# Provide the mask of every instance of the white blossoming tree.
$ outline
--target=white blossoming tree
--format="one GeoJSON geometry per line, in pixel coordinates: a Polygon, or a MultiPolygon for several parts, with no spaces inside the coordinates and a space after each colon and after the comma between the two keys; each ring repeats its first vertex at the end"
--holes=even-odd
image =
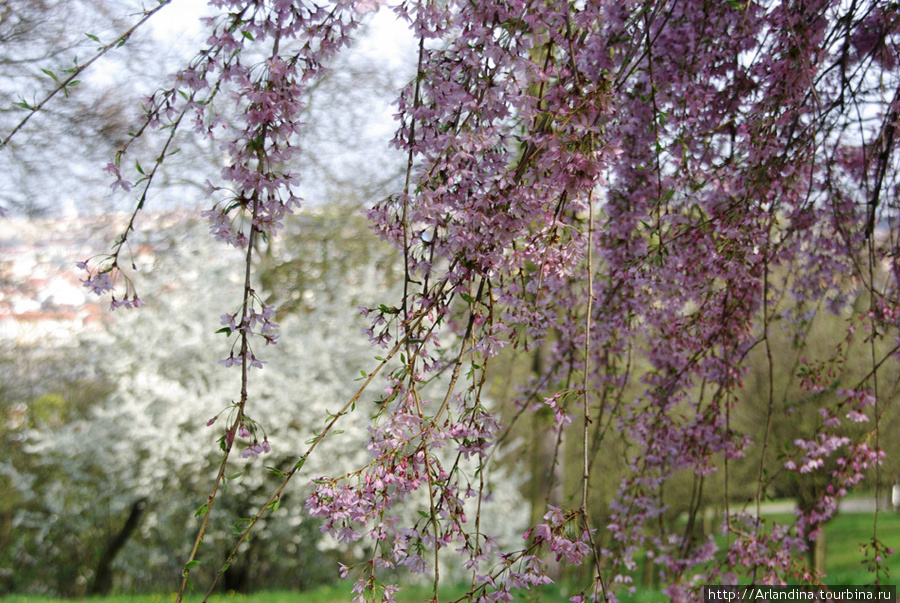
{"type": "MultiPolygon", "coordinates": [[[[234,414],[233,390],[240,377],[234,366],[205,371],[220,360],[228,315],[217,318],[210,312],[240,286],[233,259],[195,232],[204,225],[171,222],[148,233],[154,249],[142,246],[134,260],[151,302],[137,313],[114,313],[106,330],[85,338],[72,361],[93,364],[113,390],[84,409],[81,415],[56,425],[36,425],[24,432],[24,457],[17,462],[31,472],[15,483],[25,501],[15,519],[19,533],[9,550],[21,576],[18,588],[33,588],[41,578],[49,589],[76,594],[85,590],[104,592],[115,584],[147,587],[178,573],[178,551],[184,554],[184,532],[194,529],[194,511],[205,507],[204,487],[215,470],[218,431],[210,424],[227,421],[234,414]],[[65,567],[66,573],[45,571],[48,566],[65,567]],[[181,245],[183,238],[200,241],[200,245],[181,245]]],[[[298,291],[296,306],[281,319],[278,349],[252,386],[252,396],[262,402],[258,414],[248,416],[234,437],[240,459],[230,471],[209,546],[220,548],[223,561],[230,536],[267,497],[272,478],[290,467],[303,447],[356,391],[359,370],[374,354],[362,334],[363,320],[345,320],[357,302],[387,294],[397,280],[394,256],[366,232],[362,220],[327,212],[292,223],[293,233],[285,237],[304,250],[304,260],[319,276],[287,284],[296,271],[273,250],[267,256],[270,268],[263,272],[271,287],[298,291]],[[355,234],[342,244],[331,239],[338,231],[355,234]]],[[[304,515],[305,484],[297,483],[281,495],[284,502],[229,570],[226,586],[239,588],[261,583],[300,587],[336,577],[336,562],[346,547],[337,541],[323,540],[316,521],[304,515]],[[314,571],[296,572],[298,562],[314,571]]],[[[326,438],[308,467],[313,474],[348,470],[365,463],[372,400],[362,400],[343,422],[341,438],[326,438]]],[[[506,480],[498,494],[502,505],[518,509],[515,480],[506,480]]]]}

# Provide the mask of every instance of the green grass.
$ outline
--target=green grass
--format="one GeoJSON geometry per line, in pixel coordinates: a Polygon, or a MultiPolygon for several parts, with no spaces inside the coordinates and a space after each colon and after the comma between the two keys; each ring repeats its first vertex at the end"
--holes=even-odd
{"type": "MultiPolygon", "coordinates": [[[[837,516],[825,526],[826,561],[825,566],[826,576],[824,580],[825,584],[837,584],[859,585],[873,582],[874,576],[865,566],[860,548],[872,539],[874,514],[866,513],[844,513],[837,516]]],[[[883,512],[878,515],[878,536],[882,543],[898,553],[887,559],[886,566],[890,573],[890,583],[895,584],[900,580],[900,513],[883,512]]],[[[767,518],[780,523],[791,523],[793,516],[771,516],[767,518]]]]}
{"type": "MultiPolygon", "coordinates": [[[[826,525],[826,584],[870,584],[874,578],[861,561],[860,547],[871,538],[873,514],[842,514],[826,525]]],[[[349,583],[323,587],[305,592],[283,591],[268,591],[245,595],[233,593],[217,594],[210,598],[210,603],[345,603],[352,599],[349,583]]],[[[898,552],[885,563],[891,575],[886,581],[891,584],[900,584],[900,513],[880,513],[878,520],[878,533],[882,543],[898,552]]],[[[564,603],[576,590],[563,585],[553,584],[541,589],[539,598],[532,593],[521,593],[516,602],[564,603]]],[[[138,596],[110,596],[85,599],[88,603],[173,603],[175,598],[174,594],[151,594],[138,596]]],[[[430,587],[408,586],[396,596],[398,603],[425,603],[431,596],[430,587]]],[[[620,600],[632,603],[662,603],[667,600],[659,591],[648,588],[639,588],[631,598],[620,594],[620,600]]],[[[58,603],[60,599],[30,595],[2,597],[2,603],[58,603]]],[[[451,601],[465,593],[467,588],[451,586],[441,590],[441,601],[451,601]]],[[[186,603],[198,603],[203,599],[200,595],[185,598],[186,603]]],[[[787,522],[791,517],[773,517],[768,518],[787,522]]]]}
{"type": "MultiPolygon", "coordinates": [[[[826,526],[826,582],[832,584],[863,584],[873,581],[873,576],[861,561],[862,555],[859,549],[870,540],[872,535],[873,514],[843,514],[836,518],[826,526]]],[[[879,513],[877,528],[879,538],[883,544],[894,550],[895,554],[888,558],[886,565],[890,573],[888,582],[892,584],[900,584],[900,513],[879,513]]]]}

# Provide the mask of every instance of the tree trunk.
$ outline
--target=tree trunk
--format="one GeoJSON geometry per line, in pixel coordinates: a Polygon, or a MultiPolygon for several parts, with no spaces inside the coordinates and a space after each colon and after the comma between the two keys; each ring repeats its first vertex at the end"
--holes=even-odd
{"type": "Polygon", "coordinates": [[[137,528],[146,509],[147,502],[144,497],[133,503],[130,513],[124,525],[119,531],[109,542],[105,548],[96,569],[94,579],[88,593],[92,595],[107,595],[112,587],[112,574],[111,565],[117,555],[137,528]]]}
{"type": "Polygon", "coordinates": [[[825,532],[824,526],[816,540],[807,539],[807,543],[808,547],[807,552],[809,564],[810,568],[820,575],[824,575],[825,570],[826,544],[825,532]]]}
{"type": "Polygon", "coordinates": [[[246,593],[248,591],[249,577],[249,565],[245,562],[233,563],[228,569],[222,577],[222,581],[223,587],[226,592],[246,593]]]}

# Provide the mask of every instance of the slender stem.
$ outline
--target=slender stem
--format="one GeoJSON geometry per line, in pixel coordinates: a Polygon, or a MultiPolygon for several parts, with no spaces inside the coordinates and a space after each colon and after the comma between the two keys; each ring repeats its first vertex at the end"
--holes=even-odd
{"type": "Polygon", "coordinates": [[[588,230],[586,256],[587,272],[587,302],[585,319],[584,362],[584,369],[582,382],[583,412],[582,447],[583,459],[582,494],[580,513],[585,527],[585,531],[590,541],[593,555],[597,584],[599,584],[603,601],[607,600],[607,590],[600,561],[599,552],[594,539],[588,515],[590,476],[590,451],[589,428],[592,421],[590,414],[589,376],[591,367],[591,328],[593,317],[594,281],[592,256],[593,252],[594,216],[593,196],[591,192],[588,196],[588,230]]]}
{"type": "MultiPolygon", "coordinates": [[[[249,317],[253,295],[252,282],[252,268],[253,252],[260,229],[258,225],[258,216],[261,202],[260,194],[257,190],[252,196],[250,228],[244,265],[244,280],[240,327],[241,331],[240,338],[241,381],[240,398],[235,418],[231,428],[231,441],[227,443],[213,489],[208,500],[205,514],[193,549],[183,572],[183,580],[175,603],[181,602],[190,572],[188,565],[194,561],[207,527],[219,486],[225,478],[225,472],[233,445],[239,429],[244,420],[246,403],[248,399],[248,386],[251,355],[249,340],[249,317]]],[[[257,150],[257,171],[261,173],[265,172],[267,164],[265,152],[265,140],[269,132],[269,125],[264,123],[260,129],[259,140],[262,141],[257,150]]],[[[277,56],[280,37],[280,31],[274,39],[272,56],[277,56]]],[[[210,591],[224,569],[214,579],[210,591]]]]}
{"type": "MultiPolygon", "coordinates": [[[[874,442],[876,454],[880,451],[880,417],[878,411],[879,391],[878,386],[878,369],[881,363],[877,361],[876,336],[879,320],[876,303],[875,278],[874,266],[876,262],[875,245],[875,236],[868,236],[867,241],[869,280],[869,309],[873,326],[873,332],[869,339],[872,368],[870,372],[872,384],[872,394],[875,401],[873,411],[875,417],[874,436],[874,442]]],[[[872,537],[873,544],[877,543],[879,511],[879,492],[881,485],[881,463],[876,461],[874,465],[875,477],[875,497],[876,505],[872,528],[873,532],[872,537]]],[[[881,568],[879,563],[876,567],[875,578],[876,584],[880,584],[880,575],[877,570],[881,568]]],[[[873,213],[870,224],[874,222],[875,207],[871,208],[873,213]]]]}
{"type": "MultiPolygon", "coordinates": [[[[182,572],[183,580],[176,598],[176,603],[181,603],[190,573],[189,565],[194,561],[204,538],[219,487],[224,480],[228,462],[238,430],[244,419],[244,411],[248,397],[249,357],[249,335],[246,329],[241,329],[241,395],[235,418],[230,428],[231,439],[226,436],[226,446],[213,488],[207,500],[205,512],[194,546],[182,572]]],[[[245,274],[242,313],[240,325],[245,325],[249,315],[250,303],[253,293],[251,284],[253,250],[258,229],[255,225],[258,210],[259,202],[255,197],[253,202],[252,223],[248,239],[245,263],[245,274]]]]}
{"type": "MultiPolygon", "coordinates": [[[[424,37],[420,37],[419,41],[417,74],[414,92],[413,109],[409,130],[407,163],[402,204],[401,227],[403,231],[403,250],[404,272],[402,311],[404,326],[408,329],[409,316],[408,299],[408,292],[410,280],[410,267],[408,209],[414,159],[415,126],[416,122],[415,115],[420,102],[420,82],[423,76],[422,68],[424,56],[424,37]]],[[[432,241],[432,245],[436,245],[437,241],[432,241]]],[[[407,348],[407,357],[410,352],[407,348]]]]}
{"type": "Polygon", "coordinates": [[[124,44],[134,33],[138,29],[166,5],[170,4],[172,0],[160,0],[158,5],[150,10],[145,10],[142,19],[112,42],[104,46],[87,62],[76,66],[68,77],[59,81],[58,85],[37,104],[29,106],[30,111],[10,132],[0,143],[0,149],[4,148],[12,138],[34,115],[42,110],[48,102],[60,92],[67,89],[74,80],[82,74],[85,70],[111,50],[124,44]]]}
{"type": "Polygon", "coordinates": [[[756,497],[756,533],[758,536],[761,525],[761,504],[766,483],[764,479],[766,458],[770,440],[772,422],[774,411],[774,361],[771,346],[769,326],[770,316],[769,300],[770,294],[770,275],[769,266],[770,240],[773,218],[771,218],[767,232],[767,237],[765,253],[763,281],[763,296],[762,300],[763,308],[762,324],[764,348],[766,356],[767,380],[768,379],[766,420],[759,463],[756,497]]]}

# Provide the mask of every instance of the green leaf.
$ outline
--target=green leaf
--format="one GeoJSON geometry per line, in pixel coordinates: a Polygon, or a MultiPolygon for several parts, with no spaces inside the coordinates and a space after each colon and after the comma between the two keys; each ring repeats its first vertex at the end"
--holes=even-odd
{"type": "Polygon", "coordinates": [[[237,521],[229,530],[233,536],[239,536],[244,532],[245,526],[251,522],[251,519],[247,518],[242,518],[237,521]]]}
{"type": "Polygon", "coordinates": [[[185,570],[189,570],[198,565],[200,565],[201,561],[199,560],[192,560],[185,565],[185,570]]]}
{"type": "Polygon", "coordinates": [[[60,82],[59,81],[57,77],[52,71],[45,69],[41,69],[41,71],[50,77],[56,82],[60,82]]]}
{"type": "Polygon", "coordinates": [[[255,40],[251,33],[245,30],[244,29],[241,33],[243,37],[251,41],[255,41],[255,40]]]}
{"type": "Polygon", "coordinates": [[[259,134],[250,144],[251,148],[259,150],[264,148],[265,144],[265,139],[266,137],[265,130],[262,130],[259,134]]]}
{"type": "Polygon", "coordinates": [[[205,503],[199,507],[195,512],[194,517],[198,517],[205,514],[208,510],[209,506],[208,503],[205,503]]]}
{"type": "Polygon", "coordinates": [[[84,34],[90,39],[98,43],[101,43],[99,37],[95,35],[88,33],[84,34]]]}
{"type": "Polygon", "coordinates": [[[142,168],[138,160],[136,160],[135,163],[135,167],[139,174],[144,175],[145,173],[142,168]]]}
{"type": "Polygon", "coordinates": [[[474,303],[474,301],[475,301],[473,297],[465,293],[460,293],[460,297],[465,301],[470,304],[474,303]]]}

